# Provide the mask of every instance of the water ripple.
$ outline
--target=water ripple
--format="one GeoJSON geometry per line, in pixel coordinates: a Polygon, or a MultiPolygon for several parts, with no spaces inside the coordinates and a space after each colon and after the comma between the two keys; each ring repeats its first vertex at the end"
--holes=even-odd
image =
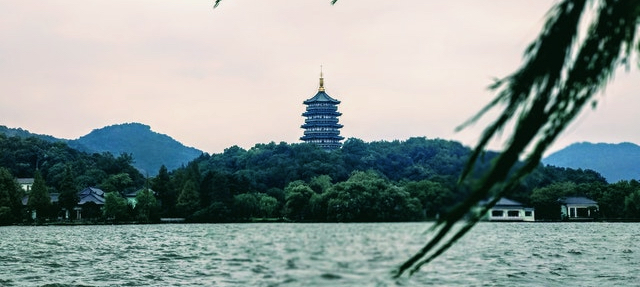
{"type": "Polygon", "coordinates": [[[574,223],[547,223],[519,224],[481,223],[444,255],[410,278],[392,279],[390,273],[405,259],[420,248],[427,239],[423,233],[429,224],[418,223],[368,224],[220,224],[113,226],[59,226],[53,227],[13,226],[0,228],[0,286],[307,286],[510,286],[551,286],[564,285],[595,286],[632,285],[640,281],[637,268],[640,264],[640,224],[574,223]]]}

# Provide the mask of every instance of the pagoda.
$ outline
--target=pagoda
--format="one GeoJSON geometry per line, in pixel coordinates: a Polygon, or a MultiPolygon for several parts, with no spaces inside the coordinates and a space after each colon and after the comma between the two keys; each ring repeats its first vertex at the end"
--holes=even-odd
{"type": "Polygon", "coordinates": [[[342,115],[337,109],[337,105],[341,102],[331,97],[325,92],[323,76],[321,71],[318,91],[316,95],[302,103],[306,106],[306,111],[301,115],[306,118],[305,123],[300,127],[304,129],[304,135],[299,139],[305,142],[313,143],[326,150],[331,150],[341,148],[341,141],[345,138],[341,136],[339,129],[343,127],[338,121],[338,117],[342,115]]]}

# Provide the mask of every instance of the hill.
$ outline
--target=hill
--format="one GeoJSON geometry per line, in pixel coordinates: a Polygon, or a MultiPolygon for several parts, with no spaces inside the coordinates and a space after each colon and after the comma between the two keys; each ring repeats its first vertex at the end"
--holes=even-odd
{"type": "Polygon", "coordinates": [[[582,142],[573,144],[546,157],[542,162],[546,164],[561,167],[588,169],[596,171],[606,178],[608,182],[616,182],[623,180],[640,179],[640,146],[627,142],[615,144],[605,143],[596,143],[582,142]]]}
{"type": "Polygon", "coordinates": [[[150,126],[138,123],[127,123],[109,126],[94,130],[88,134],[75,140],[71,140],[67,143],[72,147],[85,152],[93,153],[110,152],[115,155],[126,153],[132,154],[134,161],[133,165],[137,168],[144,174],[151,176],[155,176],[162,164],[166,166],[168,170],[173,170],[191,161],[202,154],[204,152],[192,147],[187,147],[169,136],[152,131],[150,126]]]}
{"type": "Polygon", "coordinates": [[[36,134],[20,128],[9,128],[5,126],[0,126],[0,133],[10,137],[18,137],[23,138],[34,137],[49,142],[64,142],[74,149],[89,153],[96,153],[109,152],[116,156],[124,153],[132,154],[134,161],[132,165],[146,175],[155,176],[162,165],[166,166],[168,170],[173,170],[191,161],[202,154],[203,152],[192,147],[187,147],[169,136],[152,131],[150,126],[138,123],[126,123],[95,129],[90,133],[75,140],[60,139],[53,136],[36,134]]]}
{"type": "Polygon", "coordinates": [[[18,137],[22,138],[31,137],[35,137],[44,141],[51,142],[65,141],[66,142],[67,141],[63,139],[59,139],[52,136],[48,135],[35,134],[23,129],[19,128],[9,128],[5,126],[1,125],[0,126],[0,134],[4,134],[8,137],[18,137]]]}

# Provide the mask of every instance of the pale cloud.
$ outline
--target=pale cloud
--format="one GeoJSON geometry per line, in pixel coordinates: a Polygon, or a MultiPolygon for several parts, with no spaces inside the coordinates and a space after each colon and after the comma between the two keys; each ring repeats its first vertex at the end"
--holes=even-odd
{"type": "MultiPolygon", "coordinates": [[[[213,1],[65,1],[0,1],[0,104],[1,124],[65,138],[76,138],[102,126],[126,122],[141,122],[186,144],[215,154],[232,145],[248,148],[255,144],[273,141],[297,142],[302,133],[302,101],[313,96],[317,89],[320,64],[324,66],[327,93],[340,100],[342,135],[369,141],[403,139],[413,136],[459,140],[468,145],[475,143],[485,121],[457,134],[453,130],[491,100],[493,94],[486,89],[493,78],[506,76],[520,64],[523,49],[536,36],[553,1],[418,1],[383,1],[341,0],[333,7],[326,1],[268,1],[226,0],[212,10],[213,1]]],[[[637,72],[618,78],[608,91],[597,111],[585,113],[558,143],[556,149],[574,141],[586,140],[608,142],[629,141],[640,143],[640,136],[634,131],[637,72]]]]}

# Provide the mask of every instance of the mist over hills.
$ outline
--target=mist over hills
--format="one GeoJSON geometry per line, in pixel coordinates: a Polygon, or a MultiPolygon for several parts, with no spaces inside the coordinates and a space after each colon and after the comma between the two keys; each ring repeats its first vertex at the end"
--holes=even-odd
{"type": "Polygon", "coordinates": [[[608,182],[613,183],[624,180],[640,179],[640,146],[633,143],[625,142],[616,144],[608,143],[598,143],[580,142],[571,145],[544,158],[542,162],[545,164],[561,167],[590,169],[600,173],[608,182]]]}
{"type": "Polygon", "coordinates": [[[202,154],[202,151],[192,147],[188,147],[168,136],[152,131],[150,126],[139,123],[118,124],[96,129],[86,135],[74,140],[61,139],[51,136],[34,134],[19,128],[8,128],[0,125],[0,133],[10,136],[28,137],[33,136],[50,142],[61,141],[65,142],[72,148],[89,153],[95,153],[110,152],[116,156],[125,153],[132,154],[134,161],[133,165],[145,175],[155,176],[162,165],[166,166],[169,171],[186,164],[202,154]]]}

